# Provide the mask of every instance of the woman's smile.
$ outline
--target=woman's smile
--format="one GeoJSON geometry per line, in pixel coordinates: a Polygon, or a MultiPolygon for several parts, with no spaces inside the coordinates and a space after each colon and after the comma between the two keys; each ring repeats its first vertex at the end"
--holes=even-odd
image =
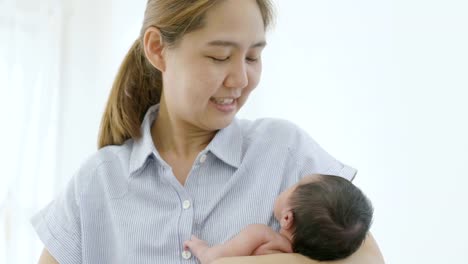
{"type": "Polygon", "coordinates": [[[225,113],[229,113],[237,110],[237,99],[235,98],[230,97],[222,98],[217,98],[214,97],[210,98],[210,103],[218,110],[225,113]]]}

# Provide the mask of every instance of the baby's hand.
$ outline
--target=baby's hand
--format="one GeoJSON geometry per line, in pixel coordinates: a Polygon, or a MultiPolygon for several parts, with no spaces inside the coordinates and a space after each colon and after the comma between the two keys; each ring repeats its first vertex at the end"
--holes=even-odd
{"type": "Polygon", "coordinates": [[[190,250],[192,254],[196,256],[200,261],[202,264],[206,264],[210,263],[213,259],[210,258],[209,253],[208,253],[210,248],[207,243],[207,242],[204,241],[199,239],[193,235],[192,235],[190,240],[185,241],[184,244],[184,249],[186,250],[190,250]]]}

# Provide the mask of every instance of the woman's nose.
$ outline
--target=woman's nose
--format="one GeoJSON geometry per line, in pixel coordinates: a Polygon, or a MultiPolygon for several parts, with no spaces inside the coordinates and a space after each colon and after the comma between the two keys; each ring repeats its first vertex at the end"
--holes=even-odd
{"type": "Polygon", "coordinates": [[[228,88],[245,88],[248,84],[248,77],[246,64],[245,60],[241,62],[237,62],[232,64],[229,71],[228,75],[226,77],[225,81],[224,86],[228,88]]]}

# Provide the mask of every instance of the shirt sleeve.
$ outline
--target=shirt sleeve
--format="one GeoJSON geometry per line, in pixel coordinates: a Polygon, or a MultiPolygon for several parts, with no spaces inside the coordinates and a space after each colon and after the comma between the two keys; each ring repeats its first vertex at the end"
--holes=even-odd
{"type": "Polygon", "coordinates": [[[357,170],[337,160],[327,152],[303,130],[297,127],[297,130],[295,134],[297,138],[293,141],[295,145],[291,146],[292,155],[296,161],[297,167],[299,174],[299,179],[307,175],[313,174],[336,175],[352,181],[357,173],[357,170]]]}
{"type": "Polygon", "coordinates": [[[59,263],[63,264],[82,263],[81,242],[80,212],[79,208],[76,184],[77,175],[75,175],[64,190],[58,197],[42,210],[32,217],[31,222],[34,228],[45,247],[49,252],[59,263]]]}

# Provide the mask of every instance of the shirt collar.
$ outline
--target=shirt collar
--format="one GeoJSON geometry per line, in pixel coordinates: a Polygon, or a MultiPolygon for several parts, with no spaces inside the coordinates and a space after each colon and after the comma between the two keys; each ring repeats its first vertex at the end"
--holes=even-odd
{"type": "Polygon", "coordinates": [[[243,137],[238,118],[234,118],[230,125],[218,131],[218,132],[208,146],[207,145],[207,150],[210,151],[217,157],[224,162],[236,168],[240,166],[242,159],[242,155],[243,137]]]}
{"type": "MultiPolygon", "coordinates": [[[[213,139],[206,148],[204,152],[210,151],[219,159],[233,167],[238,168],[240,165],[242,158],[242,133],[238,119],[234,118],[230,125],[218,131],[213,139]]],[[[157,116],[159,109],[159,103],[149,108],[146,113],[141,126],[141,137],[138,139],[134,139],[134,142],[130,158],[129,169],[129,175],[131,175],[138,170],[142,168],[148,158],[153,154],[159,159],[159,154],[155,148],[151,133],[151,127],[157,116]]],[[[164,164],[166,162],[160,161],[164,164]]]]}
{"type": "Polygon", "coordinates": [[[132,175],[136,171],[140,169],[145,163],[148,157],[155,151],[155,147],[152,139],[151,132],[151,127],[153,123],[156,118],[159,108],[159,104],[152,106],[147,110],[144,118],[140,128],[141,134],[142,136],[139,138],[134,140],[132,151],[130,158],[129,169],[129,175],[132,175]]]}

